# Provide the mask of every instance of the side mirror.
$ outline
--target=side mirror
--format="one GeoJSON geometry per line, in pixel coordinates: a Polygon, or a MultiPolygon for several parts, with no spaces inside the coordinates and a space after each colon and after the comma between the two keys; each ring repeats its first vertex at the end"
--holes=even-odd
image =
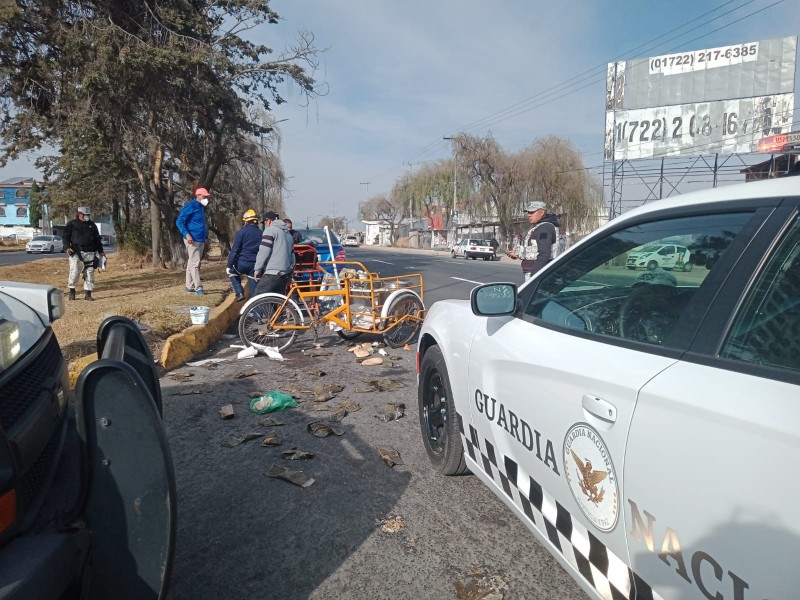
{"type": "Polygon", "coordinates": [[[493,283],[480,286],[473,289],[470,296],[471,308],[474,314],[480,316],[501,316],[513,314],[515,311],[517,303],[517,288],[515,284],[511,283],[493,283]]]}

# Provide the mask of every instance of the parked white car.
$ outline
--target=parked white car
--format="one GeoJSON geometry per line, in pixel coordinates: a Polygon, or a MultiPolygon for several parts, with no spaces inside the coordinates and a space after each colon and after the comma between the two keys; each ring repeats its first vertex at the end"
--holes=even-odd
{"type": "Polygon", "coordinates": [[[673,243],[655,244],[648,244],[642,247],[634,249],[627,255],[626,265],[628,269],[633,270],[644,268],[651,270],[659,268],[689,271],[693,268],[690,259],[690,251],[684,246],[673,243]]]}
{"type": "Polygon", "coordinates": [[[456,258],[476,259],[481,258],[484,260],[497,260],[497,255],[487,239],[463,239],[451,249],[451,257],[456,258]]]}
{"type": "Polygon", "coordinates": [[[347,235],[342,240],[342,245],[352,247],[359,247],[359,241],[357,236],[347,235]]]}
{"type": "Polygon", "coordinates": [[[796,598],[800,574],[794,563],[800,549],[799,481],[792,474],[800,440],[800,192],[795,177],[702,191],[649,204],[611,221],[547,265],[520,288],[511,283],[483,284],[472,291],[470,300],[443,300],[430,307],[418,340],[418,398],[422,440],[433,466],[443,474],[473,473],[508,506],[591,598],[731,599],[796,598]],[[708,269],[629,271],[624,256],[638,247],[667,246],[669,238],[685,240],[686,247],[719,254],[708,269]]]}
{"type": "Polygon", "coordinates": [[[51,235],[40,235],[35,237],[26,244],[26,253],[46,253],[63,252],[63,242],[61,236],[51,235]]]}

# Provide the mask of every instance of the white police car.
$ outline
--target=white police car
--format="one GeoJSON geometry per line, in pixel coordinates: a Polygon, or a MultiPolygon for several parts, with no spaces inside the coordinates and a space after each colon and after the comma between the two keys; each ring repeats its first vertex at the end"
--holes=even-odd
{"type": "Polygon", "coordinates": [[[487,284],[473,290],[470,301],[447,300],[431,306],[418,341],[418,392],[422,438],[433,465],[445,475],[471,471],[513,510],[591,597],[740,600],[797,598],[800,587],[800,570],[794,565],[800,553],[800,481],[792,471],[800,444],[800,179],[791,178],[714,189],[658,202],[630,212],[591,234],[518,289],[514,284],[487,284]],[[692,252],[720,254],[710,269],[628,271],[625,256],[633,248],[678,239],[692,252]]]}

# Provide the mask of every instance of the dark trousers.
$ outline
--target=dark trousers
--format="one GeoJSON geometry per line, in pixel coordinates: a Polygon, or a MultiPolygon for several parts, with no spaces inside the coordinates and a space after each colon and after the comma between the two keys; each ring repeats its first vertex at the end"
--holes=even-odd
{"type": "Polygon", "coordinates": [[[247,276],[249,295],[251,299],[255,294],[256,281],[253,277],[254,262],[239,260],[234,266],[234,273],[228,276],[234,291],[237,295],[244,295],[244,290],[241,281],[241,276],[247,276]]]}
{"type": "Polygon", "coordinates": [[[274,293],[285,294],[287,290],[287,285],[289,281],[290,275],[263,275],[260,280],[259,280],[255,290],[256,295],[267,293],[274,293]]]}

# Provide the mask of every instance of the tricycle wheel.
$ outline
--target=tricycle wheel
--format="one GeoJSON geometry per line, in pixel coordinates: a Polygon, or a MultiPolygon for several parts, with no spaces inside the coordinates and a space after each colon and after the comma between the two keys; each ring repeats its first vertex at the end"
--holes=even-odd
{"type": "Polygon", "coordinates": [[[278,297],[266,297],[255,301],[240,318],[238,326],[240,338],[245,345],[261,350],[266,347],[281,351],[289,347],[293,342],[297,334],[298,329],[278,329],[272,326],[271,323],[284,326],[293,326],[300,325],[301,319],[295,308],[278,297]],[[275,316],[280,309],[280,315],[275,316]]]}
{"type": "Polygon", "coordinates": [[[382,336],[387,345],[393,348],[401,348],[412,340],[417,334],[421,326],[424,315],[424,306],[419,297],[412,293],[408,292],[397,296],[392,300],[387,310],[386,332],[382,336]]]}
{"type": "Polygon", "coordinates": [[[424,445],[431,462],[438,471],[445,475],[457,475],[465,473],[467,468],[464,456],[456,410],[444,357],[438,346],[433,346],[428,349],[423,358],[420,367],[418,395],[420,425],[424,445]]]}
{"type": "Polygon", "coordinates": [[[351,340],[356,338],[364,332],[342,329],[336,331],[337,335],[342,338],[346,340],[351,340]]]}

